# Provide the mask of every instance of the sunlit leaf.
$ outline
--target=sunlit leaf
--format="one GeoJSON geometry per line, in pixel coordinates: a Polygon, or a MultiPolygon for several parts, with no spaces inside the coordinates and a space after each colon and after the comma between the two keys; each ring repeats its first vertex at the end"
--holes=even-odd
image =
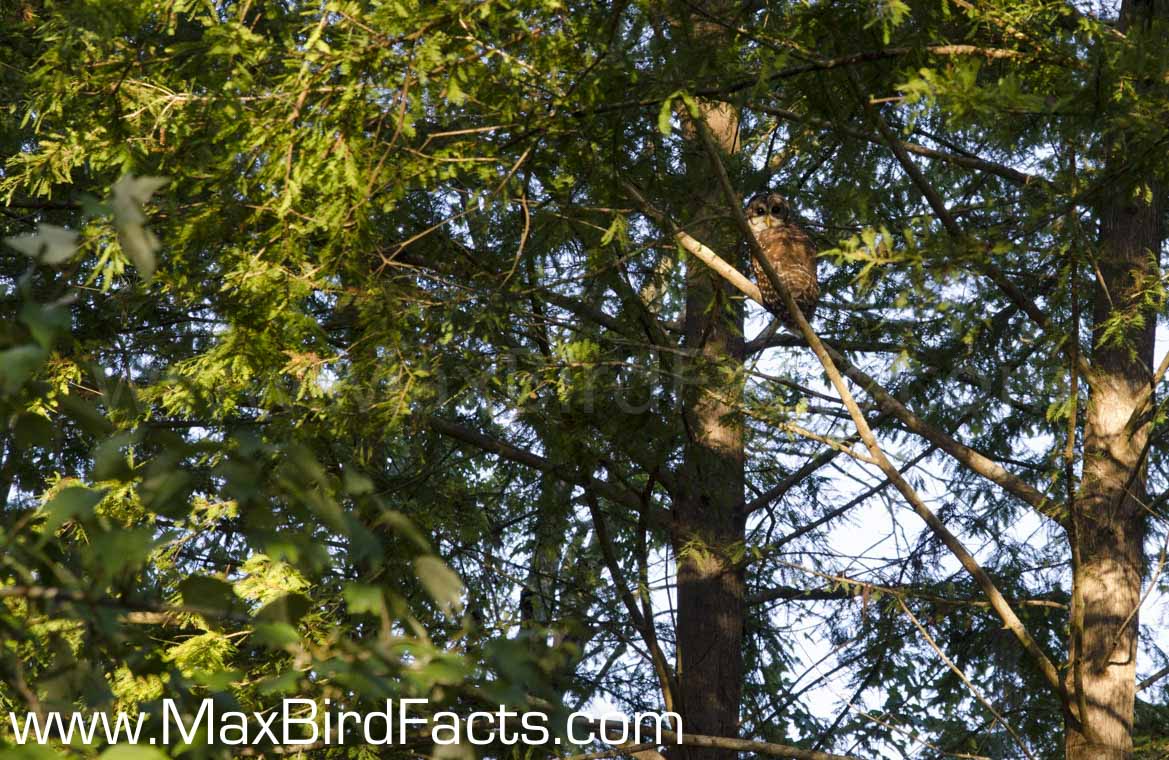
{"type": "Polygon", "coordinates": [[[142,208],[160,188],[168,182],[168,178],[147,176],[135,177],[131,174],[124,174],[112,187],[111,206],[120,244],[123,250],[138,269],[144,279],[151,279],[156,266],[156,254],[161,244],[151,231],[144,226],[147,220],[142,208]]]}
{"type": "Polygon", "coordinates": [[[104,492],[80,486],[69,486],[56,493],[42,508],[45,514],[46,518],[41,530],[45,536],[50,536],[68,520],[91,515],[94,509],[104,496],[104,492]]]}
{"type": "Polygon", "coordinates": [[[37,225],[37,232],[4,238],[4,243],[39,262],[52,266],[63,264],[75,255],[77,250],[78,232],[51,224],[42,223],[37,225]]]}
{"type": "Polygon", "coordinates": [[[450,615],[458,614],[462,609],[464,588],[459,576],[440,559],[432,555],[421,555],[414,560],[415,572],[423,586],[442,611],[450,615]]]}

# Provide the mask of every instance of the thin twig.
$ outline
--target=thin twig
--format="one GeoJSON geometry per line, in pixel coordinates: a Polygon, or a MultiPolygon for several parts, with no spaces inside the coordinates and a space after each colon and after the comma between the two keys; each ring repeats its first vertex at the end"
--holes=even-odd
{"type": "Polygon", "coordinates": [[[993,706],[975,685],[971,682],[962,669],[949,658],[917,618],[910,610],[901,597],[897,596],[897,601],[901,609],[910,620],[931,648],[947,666],[967,687],[975,697],[1006,729],[1026,757],[1033,760],[1033,756],[1021,737],[1014,728],[993,706]]]}
{"type": "MultiPolygon", "coordinates": [[[[751,231],[717,149],[703,122],[699,119],[695,124],[710,155],[729,207],[754,258],[780,296],[787,311],[809,344],[848,411],[862,440],[879,467],[938,539],[946,546],[983,590],[995,611],[1031,657],[1050,686],[1066,707],[1068,696],[1057,668],[1029,632],[990,577],[973,556],[928,506],[887,457],[872,432],[864,415],[824,345],[809,323],[784,283],[777,274],[751,231]]],[[[749,291],[739,288],[753,297],[759,294],[758,288],[752,285],[749,291]]],[[[739,275],[738,280],[746,279],[739,275]]]]}

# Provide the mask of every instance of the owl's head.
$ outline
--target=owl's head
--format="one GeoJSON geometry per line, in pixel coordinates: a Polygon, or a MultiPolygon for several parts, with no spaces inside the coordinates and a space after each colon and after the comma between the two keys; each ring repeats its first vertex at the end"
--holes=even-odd
{"type": "Polygon", "coordinates": [[[793,215],[790,206],[782,196],[776,193],[761,193],[752,197],[747,203],[746,214],[749,223],[753,231],[757,233],[762,229],[779,224],[787,224],[792,222],[793,215]]]}

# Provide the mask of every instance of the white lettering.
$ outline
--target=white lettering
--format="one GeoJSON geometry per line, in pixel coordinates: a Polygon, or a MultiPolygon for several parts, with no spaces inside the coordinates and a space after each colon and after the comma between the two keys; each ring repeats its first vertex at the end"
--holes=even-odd
{"type": "Polygon", "coordinates": [[[317,741],[319,730],[315,722],[317,706],[314,701],[307,699],[291,699],[284,699],[282,704],[283,712],[283,744],[311,744],[317,741]],[[311,727],[311,738],[295,738],[290,736],[290,724],[299,724],[311,727]],[[309,716],[302,718],[293,717],[291,707],[295,705],[300,705],[309,708],[309,716]]]}

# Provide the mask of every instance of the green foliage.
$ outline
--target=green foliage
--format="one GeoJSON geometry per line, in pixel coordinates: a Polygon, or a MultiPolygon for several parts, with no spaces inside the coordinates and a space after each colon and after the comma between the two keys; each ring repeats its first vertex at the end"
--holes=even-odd
{"type": "MultiPolygon", "coordinates": [[[[679,256],[659,215],[697,231],[734,262],[736,237],[717,193],[688,179],[698,157],[686,121],[714,103],[737,113],[740,154],[726,161],[744,196],[768,186],[788,195],[820,247],[823,299],[816,325],[931,425],[967,442],[1048,495],[1066,492],[1062,445],[1072,411],[1066,349],[1120,345],[1165,310],[1164,283],[1151,265],[1130,303],[1088,334],[1100,199],[1164,194],[1154,181],[1120,187],[1104,168],[1119,152],[1132,174],[1169,182],[1163,147],[1169,100],[1153,32],[1118,36],[1112,21],[1055,1],[712,4],[718,24],[683,3],[563,4],[555,1],[101,2],[19,0],[0,6],[0,239],[0,415],[3,494],[0,701],[7,710],[159,709],[162,698],[264,711],[283,695],[369,708],[388,698],[428,696],[432,708],[468,712],[494,699],[554,711],[601,696],[633,709],[660,708],[658,684],[604,558],[580,489],[600,482],[614,551],[631,585],[661,611],[679,499],[687,493],[678,465],[694,432],[680,410],[689,390],[723,398],[740,386],[750,501],[781,488],[746,520],[746,539],[693,552],[722,551],[743,566],[749,593],[847,571],[864,577],[831,581],[821,601],[752,606],[746,622],[743,735],[846,752],[917,752],[919,738],[944,751],[1009,757],[1016,747],[876,585],[901,588],[951,656],[983,685],[1040,757],[1056,756],[1060,716],[1055,702],[989,613],[966,584],[859,467],[800,469],[850,432],[808,353],[783,335],[759,334],[762,313],[751,307],[745,356],[692,356],[684,302],[704,270],[679,256]],[[888,123],[971,239],[950,236],[866,115],[865,99],[888,123]],[[855,499],[893,538],[861,559],[844,556],[833,510],[855,499]],[[811,698],[795,633],[811,629],[838,654],[842,680],[811,698]],[[1052,329],[1040,330],[986,274],[992,264],[1046,313],[1052,329]],[[847,693],[871,712],[826,710],[826,696],[847,693]],[[656,213],[645,214],[627,186],[638,187],[656,213]]],[[[1009,597],[1056,600],[1024,613],[1033,634],[1057,662],[1065,658],[1064,543],[1016,536],[1025,508],[1002,489],[931,450],[908,476],[938,501],[941,518],[973,544],[1009,597]]],[[[902,463],[923,453],[921,441],[886,419],[877,432],[902,463]]],[[[53,749],[99,757],[159,756],[159,747],[53,749]]],[[[1165,485],[1164,436],[1157,435],[1147,463],[1154,485],[1165,485]]],[[[165,751],[195,758],[229,754],[203,743],[165,751]]],[[[317,756],[365,756],[369,748],[342,747],[317,756]]],[[[33,756],[42,750],[4,746],[5,757],[33,756]]]]}

